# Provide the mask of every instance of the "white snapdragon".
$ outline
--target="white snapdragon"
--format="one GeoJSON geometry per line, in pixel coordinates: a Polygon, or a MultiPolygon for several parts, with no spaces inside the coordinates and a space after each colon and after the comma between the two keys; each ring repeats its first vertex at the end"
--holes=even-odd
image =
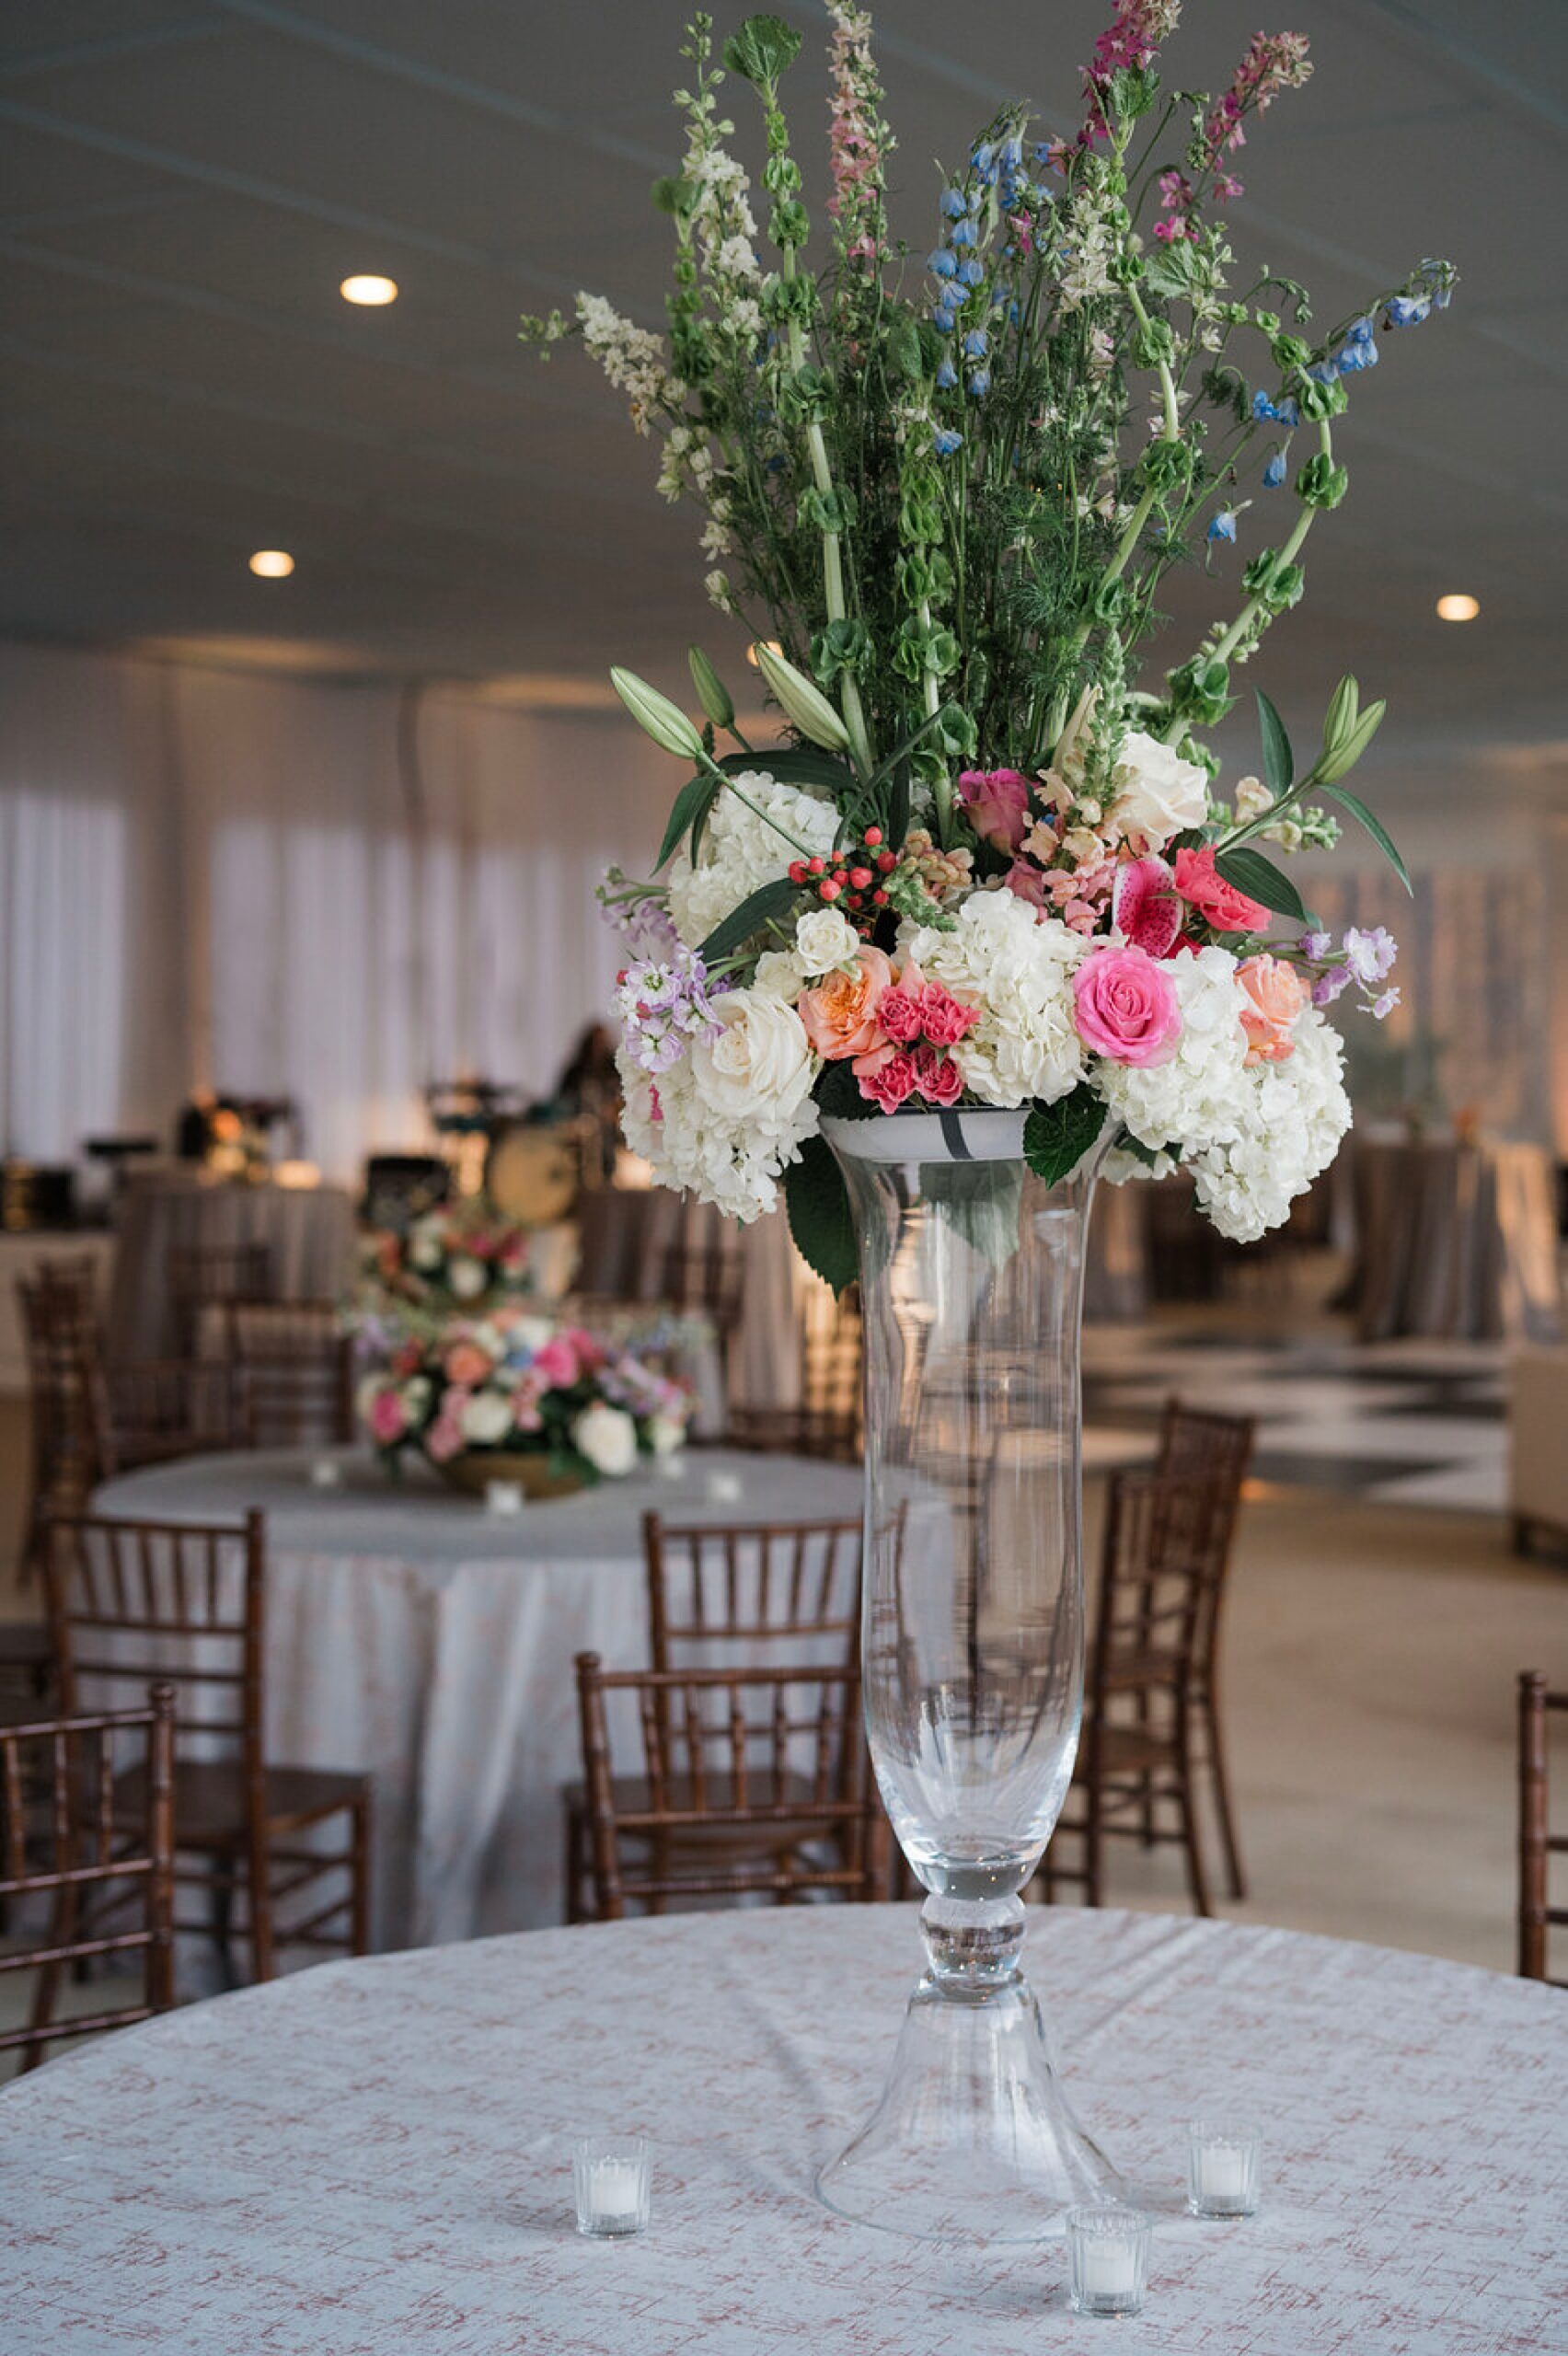
{"type": "Polygon", "coordinates": [[[781,785],[761,771],[742,772],[733,781],[739,791],[721,791],[713,805],[696,867],[685,848],[673,860],[669,872],[669,911],[682,940],[694,948],[752,892],[765,883],[782,877],[798,853],[793,843],[805,844],[808,856],[830,854],[839,823],[833,805],[797,789],[781,785]]]}
{"type": "Polygon", "coordinates": [[[1060,923],[1038,921],[1034,909],[1008,891],[976,892],[954,911],[955,925],[950,932],[905,922],[898,934],[898,957],[916,961],[921,974],[980,1010],[974,1028],[951,1050],[967,1089],[988,1103],[1014,1106],[1033,1099],[1050,1103],[1068,1092],[1086,1073],[1086,1053],[1076,1026],[1071,976],[1085,952],[1085,941],[1060,923]]]}

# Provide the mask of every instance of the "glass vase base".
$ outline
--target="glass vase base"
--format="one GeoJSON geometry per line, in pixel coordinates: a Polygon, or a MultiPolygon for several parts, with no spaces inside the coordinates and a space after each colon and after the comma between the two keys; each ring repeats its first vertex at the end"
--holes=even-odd
{"type": "Polygon", "coordinates": [[[913,1994],[882,2099],[866,2127],[816,2175],[816,2191],[824,2207],[850,2221],[914,2238],[980,2246],[1036,2243],[1061,2235],[1068,2209],[1125,2199],[1121,2176],[1073,2115],[1052,2062],[1038,2002],[1017,1963],[1024,1911],[1017,1900],[989,1904],[931,1899],[921,1923],[934,1961],[913,1994]],[[933,1933],[971,1933],[969,1959],[954,1968],[933,1933]]]}

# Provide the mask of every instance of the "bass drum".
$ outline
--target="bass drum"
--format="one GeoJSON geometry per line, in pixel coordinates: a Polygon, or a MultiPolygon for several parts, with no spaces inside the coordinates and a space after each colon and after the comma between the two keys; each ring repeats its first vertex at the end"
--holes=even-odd
{"type": "Polygon", "coordinates": [[[510,1219],[527,1227],[550,1227],[570,1218],[582,1189],[583,1178],[583,1124],[571,1122],[553,1125],[502,1124],[493,1135],[486,1161],[484,1192],[489,1200],[510,1219]]]}

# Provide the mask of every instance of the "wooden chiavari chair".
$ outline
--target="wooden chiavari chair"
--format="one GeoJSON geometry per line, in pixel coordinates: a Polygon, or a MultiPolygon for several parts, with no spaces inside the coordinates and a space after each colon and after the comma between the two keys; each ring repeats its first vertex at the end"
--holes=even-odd
{"type": "Polygon", "coordinates": [[[252,1512],[240,1526],[181,1525],[80,1518],[51,1523],[45,1554],[50,1615],[64,1707],[157,1677],[189,1690],[176,1788],[179,1883],[200,1888],[213,1899],[212,1921],[182,1926],[215,1939],[228,1969],[234,1898],[242,1893],[254,1980],[271,1979],[280,1947],[300,1945],[367,1952],[369,1928],[370,1779],[363,1774],[271,1763],[264,1750],[265,1553],[263,1518],[252,1512]],[[347,1886],[308,1914],[282,1922],[278,1911],[329,1877],[346,1877],[347,1886]],[[348,1819],[348,1847],[326,1852],[306,1838],[337,1818],[348,1819]]]}
{"type": "Polygon", "coordinates": [[[260,1448],[347,1445],[354,1438],[354,1366],[352,1336],[343,1332],[336,1305],[330,1302],[235,1301],[222,1312],[225,1357],[239,1376],[250,1445],[260,1448]]]}
{"type": "Polygon", "coordinates": [[[743,1405],[730,1411],[725,1443],[764,1452],[798,1454],[856,1465],[862,1460],[862,1326],[858,1287],[851,1287],[837,1301],[810,1302],[801,1332],[799,1403],[791,1406],[743,1405]]]}
{"type": "Polygon", "coordinates": [[[1182,1846],[1194,1911],[1204,1917],[1211,1912],[1197,1815],[1199,1691],[1216,1577],[1213,1535],[1223,1484],[1212,1474],[1167,1475],[1157,1471],[1116,1473],[1110,1486],[1097,1614],[1086,1687],[1084,1732],[1073,1791],[1042,1869],[1047,1898],[1063,1883],[1082,1883],[1089,1905],[1101,1903],[1104,1842],[1110,1836],[1141,1837],[1146,1845],[1172,1842],[1182,1846]],[[1082,1840],[1082,1865],[1076,1870],[1064,1864],[1056,1845],[1063,1834],[1082,1840]]]}
{"type": "Polygon", "coordinates": [[[24,2049],[22,2069],[32,2067],[44,2043],[124,2026],[168,2008],[173,2003],[173,1850],[174,1691],[167,1683],[153,1687],[149,1706],[108,1714],[41,1719],[0,1727],[0,1820],[4,1835],[0,1903],[49,1897],[52,1924],[43,1943],[18,1946],[0,1955],[0,1973],[36,1971],[29,2025],[0,2032],[0,2052],[24,2049]],[[98,1957],[143,1956],[143,2002],[54,2021],[54,2004],[61,1969],[98,1957]],[[93,1921],[118,1918],[130,1910],[132,1928],[95,1930],[93,1921]]]}
{"type": "Polygon", "coordinates": [[[1550,1781],[1549,1714],[1568,1714],[1568,1692],[1552,1692],[1541,1672],[1523,1672],[1519,1679],[1518,1773],[1519,1810],[1518,1969],[1521,1976],[1568,1988],[1568,1981],[1552,1980],[1549,1966],[1550,1929],[1568,1925],[1568,1907],[1551,1904],[1550,1873],[1551,1856],[1568,1854],[1568,1835],[1552,1834],[1550,1829],[1550,1781]]]}
{"type": "Polygon", "coordinates": [[[742,1316],[744,1271],[734,1232],[715,1218],[701,1236],[671,1242],[661,1255],[658,1298],[679,1312],[699,1312],[709,1318],[716,1331],[727,1396],[731,1343],[742,1316]]]}
{"type": "Polygon", "coordinates": [[[265,1242],[232,1244],[172,1245],[167,1253],[167,1276],[179,1350],[190,1358],[199,1354],[205,1312],[242,1301],[262,1301],[273,1298],[271,1251],[265,1242]]]}
{"type": "Polygon", "coordinates": [[[868,1901],[885,1894],[885,1823],[870,1795],[869,1763],[861,1733],[859,1669],[852,1666],[810,1669],[795,1665],[605,1673],[596,1654],[576,1657],[597,1918],[621,1919],[629,1903],[655,1912],[673,1903],[721,1897],[765,1896],[783,1905],[819,1892],[868,1901]],[[640,1732],[640,1773],[617,1775],[611,1748],[611,1707],[616,1696],[630,1697],[640,1732]]]}
{"type": "MultiPolygon", "coordinates": [[[[761,1657],[838,1665],[856,1660],[859,1635],[862,1530],[859,1519],[824,1519],[785,1524],[667,1525],[652,1511],[642,1521],[651,1665],[660,1673],[692,1667],[742,1667],[761,1657]]],[[[562,1795],[565,1830],[565,1893],[568,1921],[584,1920],[590,1858],[590,1800],[581,1783],[568,1785],[562,1795]]],[[[641,1785],[627,1785],[616,1795],[621,1808],[635,1815],[647,1800],[641,1785]]]]}

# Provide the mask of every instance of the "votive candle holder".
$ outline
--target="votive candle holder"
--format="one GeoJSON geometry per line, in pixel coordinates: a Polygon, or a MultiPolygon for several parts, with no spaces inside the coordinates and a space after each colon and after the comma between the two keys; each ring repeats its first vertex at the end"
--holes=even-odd
{"type": "Polygon", "coordinates": [[[590,2136],[578,2139],[573,2147],[573,2177],[578,2232],[589,2238],[625,2239],[643,2232],[649,2224],[651,2210],[651,2144],[646,2137],[635,2136],[590,2136]]]}
{"type": "Polygon", "coordinates": [[[1070,2304],[1077,2313],[1104,2317],[1136,2315],[1144,2304],[1152,2227],[1149,2218],[1139,2211],[1115,2203],[1075,2208],[1066,2214],[1070,2304]]]}
{"type": "Polygon", "coordinates": [[[1188,2209],[1193,2215],[1211,2219],[1249,2216],[1259,2208],[1262,2143],[1260,2129],[1252,2120],[1227,2114],[1209,2114],[1188,2122],[1188,2209]]]}

